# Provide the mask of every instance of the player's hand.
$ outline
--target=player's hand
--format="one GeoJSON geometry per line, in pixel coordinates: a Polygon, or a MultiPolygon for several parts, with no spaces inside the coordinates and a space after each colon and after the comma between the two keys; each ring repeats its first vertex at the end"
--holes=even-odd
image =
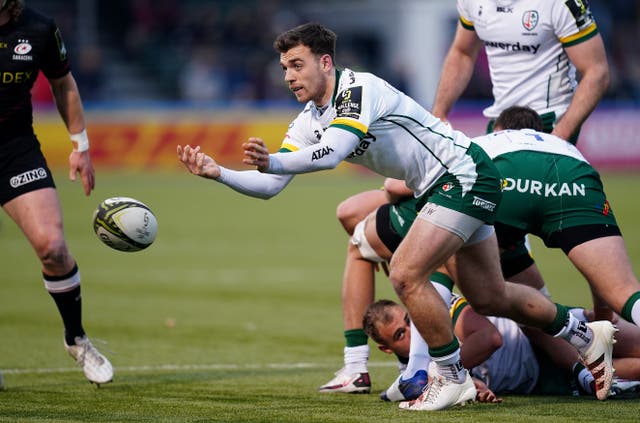
{"type": "Polygon", "coordinates": [[[476,399],[478,402],[495,403],[502,403],[502,398],[497,397],[488,387],[485,383],[479,380],[474,378],[473,380],[477,391],[477,395],[476,399]]]}
{"type": "Polygon", "coordinates": [[[95,171],[91,161],[90,154],[88,150],[81,152],[74,150],[70,153],[69,160],[70,167],[69,176],[70,180],[75,182],[77,173],[80,174],[84,192],[86,196],[89,196],[95,186],[95,171]]]}
{"type": "Polygon", "coordinates": [[[178,158],[192,174],[211,179],[217,179],[220,175],[220,167],[213,158],[200,151],[200,146],[192,147],[189,145],[182,146],[178,144],[177,149],[177,154],[178,158]]]}
{"type": "Polygon", "coordinates": [[[242,144],[244,151],[243,163],[249,165],[256,166],[260,172],[266,171],[269,165],[269,152],[263,140],[259,138],[251,137],[247,142],[242,144]]]}

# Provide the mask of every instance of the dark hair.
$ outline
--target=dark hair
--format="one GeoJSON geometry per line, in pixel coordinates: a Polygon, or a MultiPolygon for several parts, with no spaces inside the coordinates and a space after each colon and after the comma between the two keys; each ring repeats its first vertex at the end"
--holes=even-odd
{"type": "Polygon", "coordinates": [[[309,47],[312,53],[318,55],[329,54],[334,60],[336,45],[336,41],[337,37],[335,33],[327,28],[317,23],[310,22],[291,29],[279,35],[274,42],[273,47],[280,53],[284,53],[297,46],[302,45],[309,47]]]}
{"type": "Polygon", "coordinates": [[[494,128],[519,130],[527,128],[536,130],[537,131],[544,131],[544,125],[540,116],[532,109],[528,107],[516,106],[511,106],[500,113],[494,124],[494,128]]]}
{"type": "Polygon", "coordinates": [[[7,9],[13,21],[17,20],[21,13],[24,8],[24,0],[7,0],[3,2],[1,0],[0,4],[3,4],[2,10],[7,9]]]}
{"type": "Polygon", "coordinates": [[[380,344],[384,344],[378,330],[378,324],[385,324],[390,322],[393,317],[390,311],[393,307],[400,306],[392,300],[382,299],[370,304],[365,312],[363,319],[363,330],[371,339],[380,344]]]}

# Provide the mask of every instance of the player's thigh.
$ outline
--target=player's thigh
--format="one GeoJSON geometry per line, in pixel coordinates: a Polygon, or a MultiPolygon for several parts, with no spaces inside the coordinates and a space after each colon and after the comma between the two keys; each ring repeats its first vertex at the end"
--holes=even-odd
{"type": "Polygon", "coordinates": [[[587,279],[593,290],[615,310],[618,314],[630,296],[640,290],[640,285],[633,271],[622,236],[608,236],[595,239],[579,244],[569,251],[568,257],[576,267],[587,279]]]}
{"type": "Polygon", "coordinates": [[[463,245],[463,240],[457,235],[424,219],[416,219],[394,254],[391,262],[392,276],[400,275],[402,279],[410,279],[409,282],[421,283],[463,245]]]}
{"type": "Polygon", "coordinates": [[[488,238],[460,249],[456,254],[457,284],[461,292],[473,307],[481,307],[499,300],[504,296],[505,285],[501,270],[497,242],[494,233],[488,238]]]}
{"type": "Polygon", "coordinates": [[[47,242],[52,239],[57,239],[61,240],[63,237],[63,222],[61,208],[57,193],[54,188],[49,187],[25,193],[11,200],[3,205],[5,211],[13,219],[23,232],[32,245],[37,246],[43,242],[47,242]]]}

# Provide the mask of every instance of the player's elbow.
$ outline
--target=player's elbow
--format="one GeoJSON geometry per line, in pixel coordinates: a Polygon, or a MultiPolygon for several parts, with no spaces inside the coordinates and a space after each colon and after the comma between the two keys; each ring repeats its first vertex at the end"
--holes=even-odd
{"type": "Polygon", "coordinates": [[[588,73],[584,76],[583,80],[589,80],[592,91],[598,93],[602,96],[606,92],[610,85],[610,74],[608,65],[606,61],[605,62],[596,64],[589,69],[588,73]]]}
{"type": "Polygon", "coordinates": [[[330,170],[335,169],[342,160],[342,159],[337,156],[332,157],[326,159],[328,160],[323,160],[317,164],[316,169],[317,170],[330,170]]]}
{"type": "Polygon", "coordinates": [[[501,347],[503,343],[503,339],[500,333],[494,325],[486,335],[487,345],[489,349],[492,353],[497,350],[501,347]]]}
{"type": "Polygon", "coordinates": [[[600,83],[602,87],[603,92],[604,92],[609,88],[610,84],[610,76],[608,64],[607,66],[606,63],[601,71],[600,78],[600,83]]]}

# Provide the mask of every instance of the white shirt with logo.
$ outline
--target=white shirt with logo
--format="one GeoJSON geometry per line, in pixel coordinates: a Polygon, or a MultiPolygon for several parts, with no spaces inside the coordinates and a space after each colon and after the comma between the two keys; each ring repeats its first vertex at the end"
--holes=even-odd
{"type": "MultiPolygon", "coordinates": [[[[343,160],[364,166],[384,176],[405,180],[407,184],[418,196],[423,194],[446,172],[456,175],[464,190],[471,188],[477,176],[473,160],[466,153],[471,141],[468,137],[435,117],[412,99],[375,75],[345,69],[338,74],[337,86],[331,103],[320,109],[310,101],[290,125],[279,151],[298,151],[320,142],[327,129],[339,128],[356,135],[359,140],[352,152],[343,160]]],[[[333,153],[328,146],[313,151],[312,156],[306,160],[313,162],[333,153]]],[[[286,159],[293,154],[287,153],[281,157],[286,159]]],[[[338,133],[336,140],[341,141],[338,133]]]]}
{"type": "Polygon", "coordinates": [[[474,30],[484,44],[488,60],[493,90],[494,104],[484,110],[484,115],[489,118],[496,118],[502,110],[514,105],[531,107],[540,114],[555,112],[557,119],[561,117],[569,106],[576,85],[575,70],[565,53],[564,48],[584,41],[599,33],[594,19],[584,0],[457,0],[457,6],[461,23],[467,30],[474,30]]]}

